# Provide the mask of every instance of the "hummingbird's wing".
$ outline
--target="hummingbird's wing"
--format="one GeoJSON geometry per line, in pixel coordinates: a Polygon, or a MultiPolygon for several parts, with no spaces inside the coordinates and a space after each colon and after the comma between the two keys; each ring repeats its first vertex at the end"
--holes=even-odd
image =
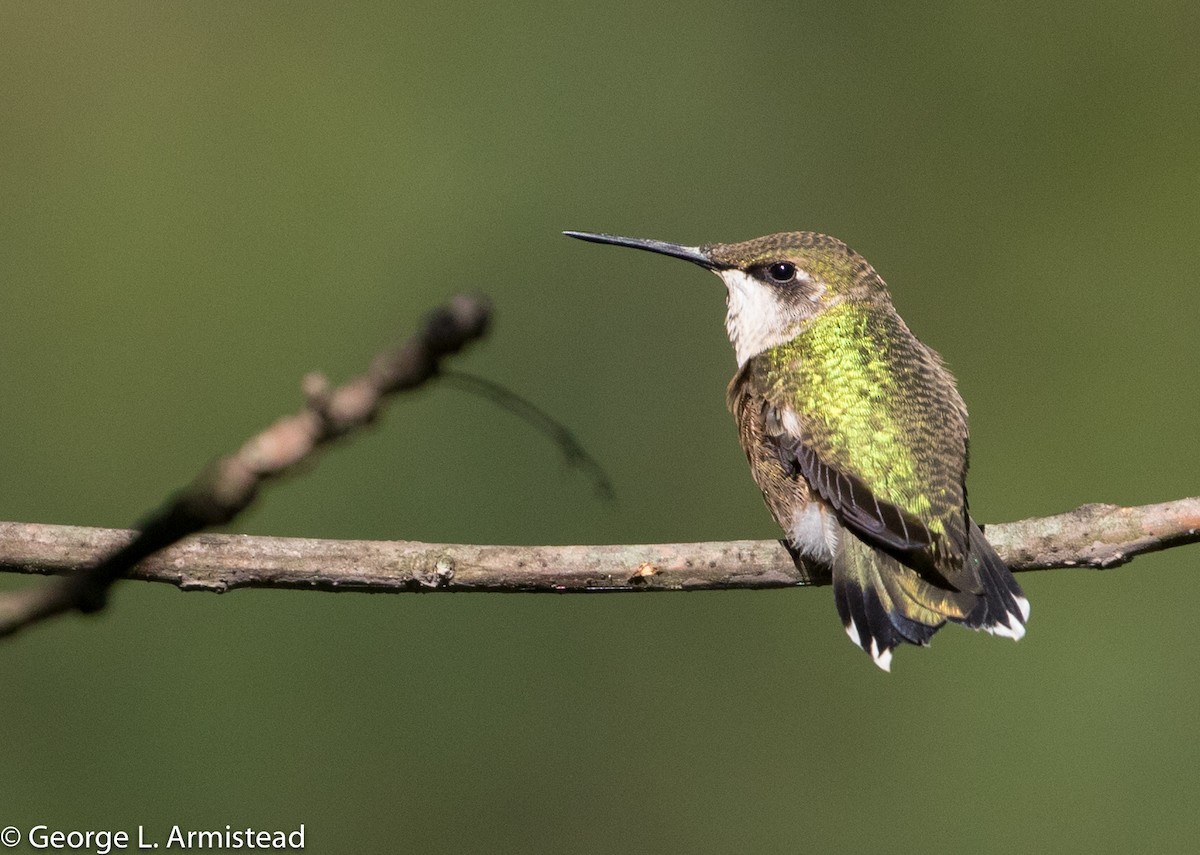
{"type": "Polygon", "coordinates": [[[859,476],[824,462],[812,444],[804,442],[804,435],[794,436],[779,428],[778,411],[769,407],[766,414],[767,433],[786,470],[803,476],[817,493],[836,510],[841,521],[866,540],[879,548],[909,556],[918,555],[933,546],[934,535],[918,517],[896,504],[879,498],[859,476]]]}
{"type": "MultiPolygon", "coordinates": [[[[864,465],[855,457],[854,445],[836,423],[803,415],[802,401],[791,382],[778,382],[781,375],[789,381],[799,374],[793,366],[773,367],[765,357],[749,359],[728,385],[727,403],[739,423],[739,436],[753,473],[778,523],[790,533],[795,512],[815,495],[832,508],[840,523],[871,546],[909,566],[920,569],[931,582],[945,589],[974,591],[977,587],[964,580],[954,585],[952,570],[939,571],[937,557],[950,564],[954,550],[946,548],[944,531],[954,532],[955,526],[938,522],[936,528],[918,512],[932,510],[933,504],[926,499],[904,503],[896,487],[889,496],[871,487],[864,471],[880,468],[875,460],[864,465]],[[838,449],[851,449],[839,454],[838,449]]],[[[963,517],[964,496],[959,472],[958,491],[942,498],[943,504],[960,503],[959,518],[963,517]]],[[[965,457],[965,441],[959,457],[965,457]]]]}
{"type": "Polygon", "coordinates": [[[833,508],[841,524],[856,537],[842,537],[832,561],[835,602],[848,633],[882,668],[888,668],[892,650],[903,642],[926,645],[933,634],[946,620],[1016,639],[1021,638],[1030,611],[1028,602],[1012,574],[968,515],[965,547],[902,507],[875,494],[857,474],[840,469],[823,458],[802,430],[798,435],[773,429],[783,420],[768,409],[763,421],[765,439],[774,445],[785,469],[806,480],[811,490],[833,508]],[[951,556],[962,563],[947,565],[951,556]]]}
{"type": "MultiPolygon", "coordinates": [[[[966,539],[940,519],[925,520],[893,498],[880,496],[854,468],[852,456],[830,453],[830,436],[819,436],[791,411],[768,401],[764,406],[763,437],[774,449],[787,473],[804,478],[814,492],[834,509],[840,522],[867,544],[893,557],[931,583],[944,589],[977,593],[982,589],[977,575],[963,566],[966,539]]],[[[961,482],[958,490],[940,498],[943,503],[966,502],[961,482]]],[[[928,508],[932,502],[919,500],[909,505],[928,508]]]]}

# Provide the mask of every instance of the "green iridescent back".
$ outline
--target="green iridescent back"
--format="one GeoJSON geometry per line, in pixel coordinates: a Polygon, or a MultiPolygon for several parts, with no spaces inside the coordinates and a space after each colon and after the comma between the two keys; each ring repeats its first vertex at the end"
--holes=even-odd
{"type": "Polygon", "coordinates": [[[967,461],[967,429],[965,408],[951,378],[937,354],[917,340],[892,308],[881,280],[870,298],[838,301],[807,323],[796,338],[756,357],[766,397],[778,407],[792,407],[801,424],[805,443],[825,465],[860,478],[877,498],[891,503],[919,518],[935,536],[935,564],[951,572],[961,566],[967,543],[965,480],[967,461]]]}

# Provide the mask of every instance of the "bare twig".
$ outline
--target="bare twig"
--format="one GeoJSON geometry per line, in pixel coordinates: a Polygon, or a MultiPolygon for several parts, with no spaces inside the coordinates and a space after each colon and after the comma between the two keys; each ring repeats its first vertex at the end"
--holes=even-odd
{"type": "Polygon", "coordinates": [[[550,438],[562,451],[567,465],[579,468],[591,479],[600,498],[611,501],[616,497],[607,473],[598,461],[587,452],[568,428],[535,404],[505,387],[485,378],[459,371],[442,371],[442,378],[486,399],[507,410],[550,438]]]}
{"type": "MultiPolygon", "coordinates": [[[[760,588],[826,584],[829,578],[817,568],[796,568],[786,550],[776,541],[590,546],[489,546],[432,544],[404,541],[340,541],[205,534],[190,538],[148,558],[130,573],[130,578],[171,584],[186,590],[225,591],[241,587],[390,592],[425,591],[570,592],[760,588]]],[[[1073,567],[1107,568],[1126,563],[1136,555],[1200,541],[1200,496],[1156,505],[1129,508],[1091,504],[1065,514],[989,526],[986,533],[1005,561],[1018,571],[1073,567]]],[[[0,570],[48,574],[68,572],[133,541],[135,534],[128,531],[0,522],[0,570]]]]}
{"type": "Polygon", "coordinates": [[[261,484],[285,473],[327,443],[371,422],[378,414],[385,396],[418,386],[437,374],[442,358],[457,351],[486,332],[491,308],[483,297],[459,295],[429,315],[420,333],[398,348],[377,355],[367,372],[332,390],[323,375],[311,374],[303,380],[307,403],[298,413],[281,419],[245,443],[237,452],[215,462],[191,484],[145,520],[136,534],[127,534],[73,567],[78,571],[51,584],[0,596],[0,636],[10,634],[30,624],[70,610],[89,612],[103,608],[109,587],[147,557],[193,533],[228,522],[252,502],[261,484]]]}

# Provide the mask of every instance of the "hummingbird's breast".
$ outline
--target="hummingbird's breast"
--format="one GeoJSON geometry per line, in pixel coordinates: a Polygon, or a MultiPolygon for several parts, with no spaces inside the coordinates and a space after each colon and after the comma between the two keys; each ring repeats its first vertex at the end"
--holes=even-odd
{"type": "Polygon", "coordinates": [[[832,559],[841,527],[831,509],[813,493],[808,482],[782,458],[771,437],[793,425],[783,425],[761,390],[766,377],[765,364],[761,358],[752,358],[736,374],[729,385],[727,403],[737,422],[740,442],[750,465],[752,475],[773,517],[786,534],[790,543],[806,556],[828,564],[832,559]]]}

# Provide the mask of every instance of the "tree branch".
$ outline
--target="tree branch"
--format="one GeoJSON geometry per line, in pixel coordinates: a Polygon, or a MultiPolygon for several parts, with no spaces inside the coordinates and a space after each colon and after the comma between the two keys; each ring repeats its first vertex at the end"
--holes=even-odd
{"type": "MultiPolygon", "coordinates": [[[[128,577],[174,585],[182,589],[222,592],[236,588],[284,588],[335,591],[407,592],[416,591],[597,592],[652,590],[754,589],[828,584],[828,576],[816,567],[797,568],[779,541],[742,541],[675,544],[583,546],[496,546],[433,544],[408,541],[351,541],[203,534],[191,538],[143,561],[128,577]]],[[[1109,568],[1129,562],[1136,555],[1200,541],[1200,496],[1166,503],[1129,508],[1091,504],[1063,514],[989,526],[986,535],[1015,572],[1075,567],[1109,568]]],[[[70,572],[132,542],[137,535],[131,531],[0,522],[0,571],[52,574],[70,572]]]]}
{"type": "MultiPolygon", "coordinates": [[[[421,332],[400,348],[376,356],[368,372],[333,390],[321,374],[305,377],[306,406],[251,438],[237,452],[215,462],[192,484],[148,517],[138,531],[0,522],[0,571],[63,575],[59,580],[0,595],[0,638],[55,615],[74,610],[89,612],[102,608],[111,584],[124,577],[171,584],[186,590],[224,591],[241,587],[403,592],[417,591],[582,592],[759,588],[827,584],[828,578],[822,567],[796,566],[779,541],[597,546],[488,546],[431,544],[403,541],[335,541],[196,533],[231,520],[253,501],[261,485],[286,473],[325,445],[374,421],[388,395],[417,386],[439,374],[442,360],[485,333],[491,309],[483,298],[460,296],[429,316],[421,332]]],[[[1144,553],[1200,540],[1200,497],[1133,508],[1091,504],[1065,514],[990,527],[987,536],[1014,571],[1078,566],[1113,567],[1144,553]]]]}
{"type": "Polygon", "coordinates": [[[284,417],[245,443],[238,451],[213,463],[191,484],[143,521],[136,534],[127,534],[73,566],[75,572],[52,583],[0,596],[0,638],[33,623],[73,609],[93,613],[104,606],[109,588],[141,561],[193,533],[229,522],[253,501],[261,485],[286,473],[325,445],[375,420],[387,395],[414,388],[437,375],[442,360],[486,333],[491,309],[484,297],[459,295],[428,315],[421,331],[402,346],[377,355],[365,373],[332,390],[324,375],[313,373],[304,378],[305,406],[296,414],[284,417]]]}

